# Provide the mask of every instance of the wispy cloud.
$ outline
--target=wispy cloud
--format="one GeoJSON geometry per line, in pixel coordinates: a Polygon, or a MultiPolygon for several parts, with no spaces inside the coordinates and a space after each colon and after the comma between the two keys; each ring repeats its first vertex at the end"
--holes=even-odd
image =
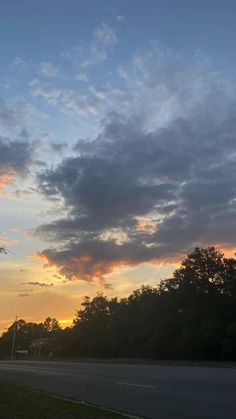
{"type": "Polygon", "coordinates": [[[79,42],[78,45],[72,47],[61,55],[74,63],[78,67],[85,69],[89,69],[89,68],[102,63],[108,59],[109,55],[112,51],[118,40],[117,36],[113,28],[112,28],[106,23],[102,23],[94,30],[92,38],[89,42],[79,42]]]}
{"type": "Polygon", "coordinates": [[[74,76],[74,80],[79,82],[83,82],[87,83],[89,80],[88,76],[84,73],[79,73],[74,76]]]}
{"type": "Polygon", "coordinates": [[[31,293],[29,292],[22,292],[18,294],[18,297],[25,298],[26,297],[30,297],[31,295],[31,293]]]}
{"type": "Polygon", "coordinates": [[[45,287],[43,288],[51,287],[55,284],[51,283],[50,283],[35,281],[31,281],[27,282],[22,282],[21,285],[29,285],[39,287],[45,287]]]}
{"type": "Polygon", "coordinates": [[[50,62],[41,62],[39,65],[38,69],[38,73],[43,76],[48,78],[52,78],[59,77],[61,74],[60,69],[50,62]]]}
{"type": "Polygon", "coordinates": [[[12,61],[10,67],[10,69],[16,71],[16,70],[21,71],[30,70],[32,69],[34,65],[32,60],[27,60],[22,57],[16,56],[12,61]]]}
{"type": "Polygon", "coordinates": [[[126,18],[122,15],[117,15],[116,18],[118,22],[123,23],[121,22],[126,22],[126,18]]]}
{"type": "Polygon", "coordinates": [[[33,84],[32,93],[34,97],[42,97],[48,105],[50,105],[54,106],[58,104],[62,92],[60,89],[54,88],[46,88],[42,86],[41,86],[40,82],[37,81],[37,82],[33,84]]]}

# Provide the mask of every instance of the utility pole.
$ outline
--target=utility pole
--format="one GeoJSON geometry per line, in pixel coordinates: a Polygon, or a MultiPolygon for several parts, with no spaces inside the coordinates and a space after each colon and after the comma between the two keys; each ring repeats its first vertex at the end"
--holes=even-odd
{"type": "Polygon", "coordinates": [[[17,315],[16,317],[13,330],[12,344],[11,349],[11,358],[13,361],[14,357],[15,341],[16,336],[17,322],[17,315]]]}

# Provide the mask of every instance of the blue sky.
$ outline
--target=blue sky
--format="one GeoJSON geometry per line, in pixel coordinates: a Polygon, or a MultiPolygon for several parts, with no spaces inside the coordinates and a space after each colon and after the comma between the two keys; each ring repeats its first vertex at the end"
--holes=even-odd
{"type": "Polygon", "coordinates": [[[15,315],[10,307],[14,307],[18,315],[33,320],[40,320],[47,315],[54,315],[65,322],[70,321],[83,296],[105,289],[106,294],[122,296],[144,283],[156,284],[160,279],[170,274],[187,252],[195,246],[213,244],[229,253],[235,250],[234,228],[236,217],[235,162],[235,114],[236,91],[234,46],[236,5],[234,1],[149,0],[125,1],[15,1],[1,4],[0,46],[1,50],[0,90],[0,161],[1,239],[9,247],[9,254],[1,260],[1,284],[2,302],[0,314],[3,328],[15,315]]]}
{"type": "Polygon", "coordinates": [[[151,39],[159,39],[162,43],[167,43],[169,47],[192,53],[193,50],[204,49],[215,57],[220,57],[228,62],[232,56],[231,49],[234,44],[234,25],[236,10],[236,6],[233,0],[222,1],[218,0],[197,1],[185,0],[174,1],[170,0],[154,0],[118,1],[99,1],[101,2],[71,0],[67,2],[60,0],[56,0],[36,2],[26,1],[17,2],[13,0],[3,3],[1,10],[1,48],[7,61],[17,52],[29,59],[37,59],[39,55],[55,54],[55,49],[71,46],[78,38],[88,39],[95,26],[104,21],[118,28],[121,45],[118,52],[120,57],[126,58],[130,51],[143,45],[151,39]],[[117,20],[119,16],[124,17],[126,24],[119,27],[117,20]]]}

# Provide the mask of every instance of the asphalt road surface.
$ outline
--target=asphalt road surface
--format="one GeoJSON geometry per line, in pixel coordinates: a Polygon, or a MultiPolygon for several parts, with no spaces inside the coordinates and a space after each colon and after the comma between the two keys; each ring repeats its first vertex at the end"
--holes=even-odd
{"type": "Polygon", "coordinates": [[[194,367],[145,365],[100,363],[39,361],[0,361],[0,378],[6,378],[12,381],[45,391],[66,397],[125,412],[143,418],[168,419],[236,419],[236,368],[218,368],[194,367]]]}

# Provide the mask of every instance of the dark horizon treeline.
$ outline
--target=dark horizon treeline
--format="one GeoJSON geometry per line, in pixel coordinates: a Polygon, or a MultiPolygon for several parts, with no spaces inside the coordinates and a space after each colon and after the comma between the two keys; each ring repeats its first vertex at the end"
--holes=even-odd
{"type": "MultiPolygon", "coordinates": [[[[55,319],[48,319],[43,323],[18,323],[16,345],[27,348],[31,340],[40,337],[55,337],[55,355],[69,357],[124,357],[169,359],[236,360],[236,258],[224,258],[224,254],[213,247],[204,249],[196,248],[182,263],[179,269],[175,271],[172,278],[162,281],[157,287],[143,286],[128,297],[122,298],[108,298],[100,293],[95,298],[85,297],[81,308],[77,313],[72,327],[62,330],[55,319]]],[[[9,353],[9,347],[14,324],[0,338],[0,353],[9,353]]]]}

